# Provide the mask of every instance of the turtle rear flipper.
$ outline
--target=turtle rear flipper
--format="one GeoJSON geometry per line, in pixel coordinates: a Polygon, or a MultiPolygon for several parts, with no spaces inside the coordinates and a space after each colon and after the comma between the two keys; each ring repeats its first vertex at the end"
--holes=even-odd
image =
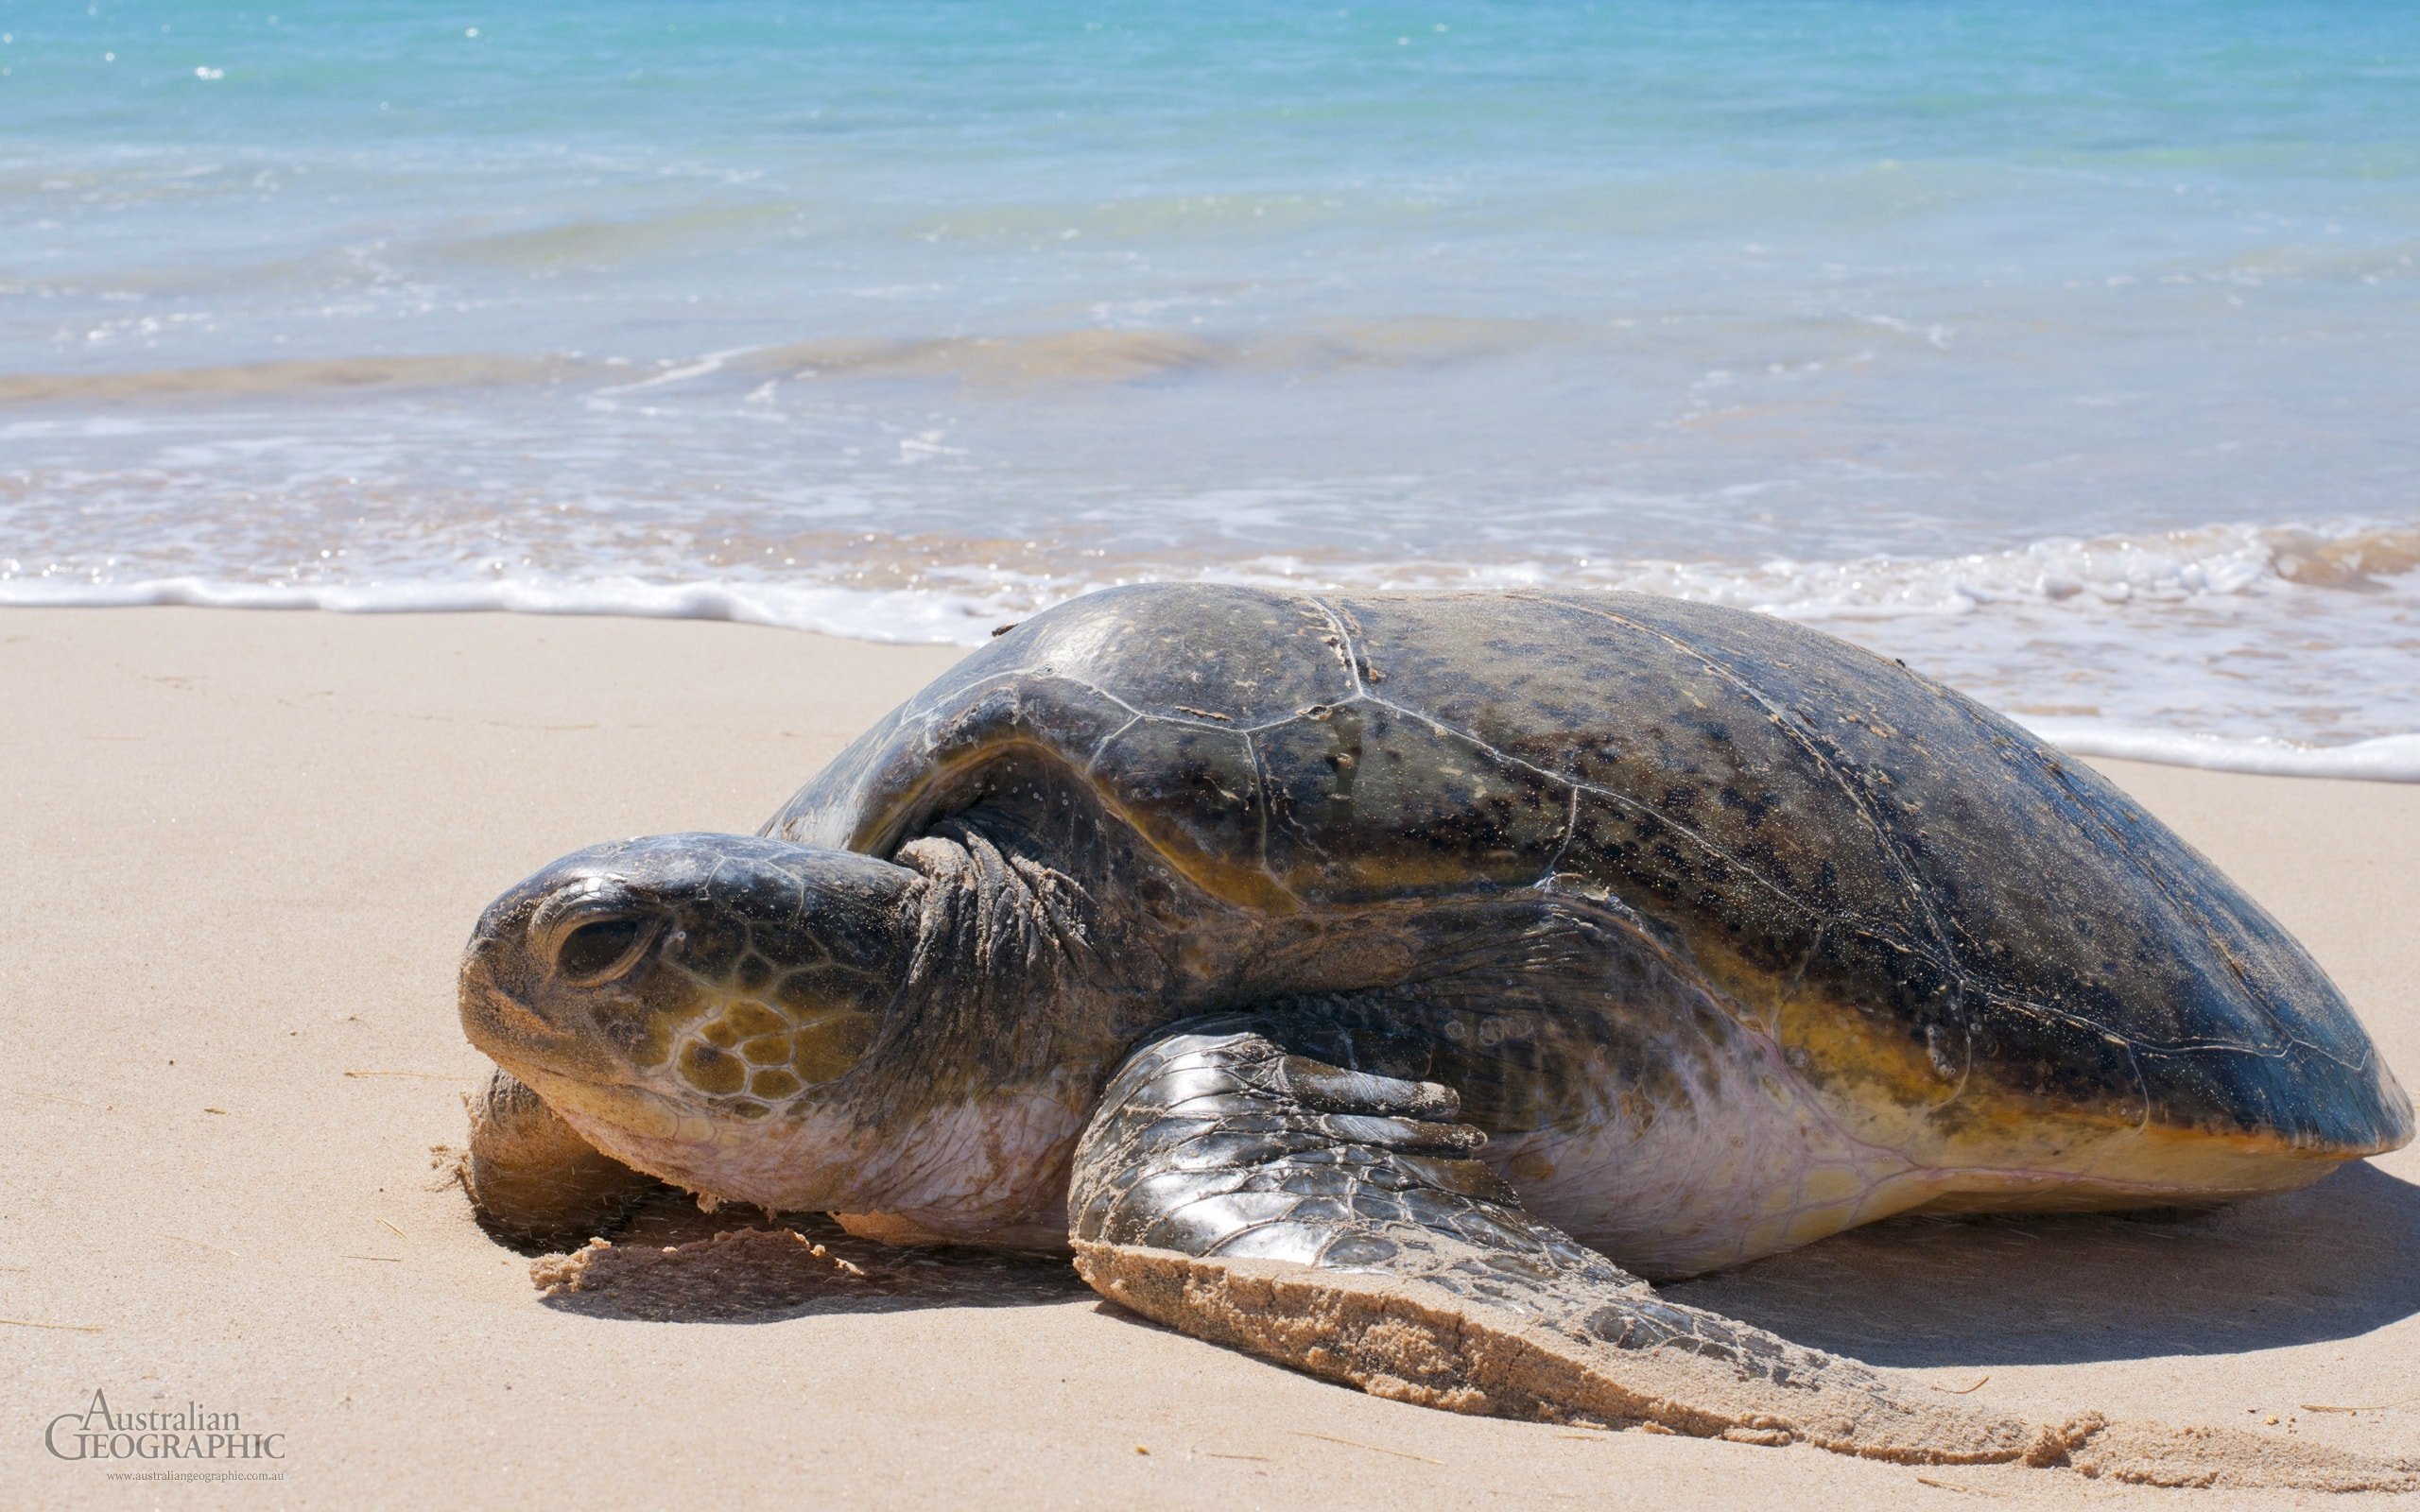
{"type": "Polygon", "coordinates": [[[481,1226],[510,1244],[534,1249],[575,1249],[590,1238],[610,1236],[658,1180],[598,1152],[521,1081],[499,1068],[470,1100],[470,1150],[461,1174],[481,1226]]]}
{"type": "Polygon", "coordinates": [[[2171,1484],[2290,1485],[2341,1488],[2410,1487],[2415,1478],[2396,1469],[2240,1433],[2184,1434],[2144,1426],[2115,1435],[2098,1414],[2049,1428],[1933,1400],[1859,1363],[1800,1347],[1754,1327],[1661,1298],[1650,1285],[1522,1210],[1516,1194],[1473,1156],[1485,1136],[1453,1120],[1458,1101],[1448,1089],[1341,1070],[1288,1054],[1261,1033],[1228,1022],[1156,1040],[1132,1056],[1111,1084],[1076,1156],[1070,1214],[1079,1271],[1102,1295],[1162,1324],[1387,1397],[1467,1413],[1651,1429],[1772,1446],[1803,1442],[1835,1452],[1903,1463],[2069,1465],[2087,1473],[2171,1484]]]}

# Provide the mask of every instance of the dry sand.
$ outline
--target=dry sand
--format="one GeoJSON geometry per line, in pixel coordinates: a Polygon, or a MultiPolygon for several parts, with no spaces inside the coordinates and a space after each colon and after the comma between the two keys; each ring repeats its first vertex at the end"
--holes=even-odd
{"type": "MultiPolygon", "coordinates": [[[[534,1291],[527,1260],[489,1241],[429,1155],[463,1137],[458,1096],[483,1069],[454,1022],[454,956],[475,914],[501,886],[567,849],[614,834],[689,828],[749,830],[853,734],[954,655],[723,625],[483,616],[380,618],[147,610],[0,612],[0,848],[9,870],[0,970],[0,1503],[11,1505],[820,1505],[1838,1507],[2088,1503],[2200,1509],[2254,1503],[2231,1493],[2144,1490],[2014,1469],[1912,1470],[1820,1453],[1475,1419],[1374,1400],[1163,1332],[1102,1306],[1047,1267],[922,1263],[840,1288],[797,1248],[767,1280],[790,1305],[718,1316],[534,1291]],[[43,1427],[99,1389],[119,1413],[202,1406],[283,1436],[278,1482],[233,1486],[129,1484],[44,1452],[43,1427]]],[[[2105,1219],[1889,1224],[1675,1291],[1683,1297],[2034,1418],[2078,1412],[2247,1427],[2393,1458],[2420,1451],[2420,1155],[2408,1150],[2297,1194],[2180,1223],[2105,1219]]],[[[2108,770],[2283,918],[2336,975],[2409,1083],[2420,1070],[2420,787],[2253,778],[2113,764],[2108,770]]],[[[2362,1500],[2303,1492],[2259,1503],[2349,1506],[2362,1500]]]]}

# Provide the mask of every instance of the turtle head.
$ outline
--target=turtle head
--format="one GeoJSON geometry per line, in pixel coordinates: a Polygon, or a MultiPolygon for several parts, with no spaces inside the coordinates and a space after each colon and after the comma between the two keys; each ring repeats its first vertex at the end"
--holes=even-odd
{"type": "Polygon", "coordinates": [[[703,1193],[786,1206],[807,1193],[766,1190],[766,1173],[778,1165],[799,1177],[796,1143],[868,1052],[898,994],[914,949],[916,872],[858,854],[732,834],[681,833],[596,846],[564,857],[502,894],[480,918],[463,960],[459,1011],[469,1039],[608,1154],[703,1193]]]}

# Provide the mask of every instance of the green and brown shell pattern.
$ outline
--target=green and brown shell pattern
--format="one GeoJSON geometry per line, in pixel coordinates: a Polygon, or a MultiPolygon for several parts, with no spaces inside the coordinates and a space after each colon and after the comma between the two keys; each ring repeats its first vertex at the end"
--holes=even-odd
{"type": "Polygon", "coordinates": [[[1590,898],[1660,939],[1870,1137],[1942,1166],[2058,1160],[2076,1142],[2128,1136],[2099,1168],[2114,1181],[2189,1181],[2203,1159],[2330,1164],[2408,1141],[2411,1108],[2335,987],[2286,932],[2203,858],[2101,777],[1940,683],[1839,641],[1768,616],[1639,594],[1551,593],[1323,596],[1206,585],[1150,585],[1087,595],[1002,635],[877,725],[777,814],[767,833],[886,856],[947,813],[998,763],[1042,761],[1081,784],[1173,869],[1224,907],[1301,919],[1541,892],[1590,898]]]}

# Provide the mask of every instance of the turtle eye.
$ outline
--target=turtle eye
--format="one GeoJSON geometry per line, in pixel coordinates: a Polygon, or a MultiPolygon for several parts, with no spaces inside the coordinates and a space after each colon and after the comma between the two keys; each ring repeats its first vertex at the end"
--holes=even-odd
{"type": "Polygon", "coordinates": [[[564,935],[556,951],[557,974],[574,985],[594,985],[618,974],[630,966],[653,933],[648,920],[638,917],[615,916],[587,921],[564,935]]]}

